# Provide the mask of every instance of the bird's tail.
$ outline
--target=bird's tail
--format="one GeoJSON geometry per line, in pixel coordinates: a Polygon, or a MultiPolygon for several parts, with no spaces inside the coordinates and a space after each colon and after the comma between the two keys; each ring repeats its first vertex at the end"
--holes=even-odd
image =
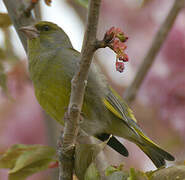
{"type": "Polygon", "coordinates": [[[176,160],[175,159],[173,156],[164,150],[162,149],[157,145],[145,136],[141,136],[141,137],[143,141],[142,145],[141,143],[137,143],[137,144],[142,151],[150,158],[157,168],[158,168],[165,165],[165,160],[172,161],[176,160]]]}

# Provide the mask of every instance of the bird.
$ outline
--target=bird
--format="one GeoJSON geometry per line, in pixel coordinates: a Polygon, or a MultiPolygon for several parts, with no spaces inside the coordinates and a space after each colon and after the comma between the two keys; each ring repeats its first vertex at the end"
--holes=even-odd
{"type": "MultiPolygon", "coordinates": [[[[67,34],[57,25],[51,22],[45,21],[40,21],[33,25],[20,28],[27,38],[28,66],[30,77],[33,83],[36,98],[41,106],[51,117],[64,126],[64,122],[63,118],[70,99],[71,81],[77,69],[78,69],[81,56],[80,52],[76,51],[73,47],[67,34]]],[[[129,153],[127,149],[115,136],[124,138],[135,144],[148,156],[157,168],[165,165],[166,161],[174,161],[175,159],[172,155],[164,150],[147,137],[137,123],[133,113],[121,96],[109,85],[104,75],[102,74],[100,69],[92,62],[90,69],[87,82],[86,91],[84,95],[84,99],[81,116],[80,128],[89,135],[97,138],[103,141],[109,138],[110,134],[112,137],[107,144],[123,156],[128,156],[129,153]]]]}

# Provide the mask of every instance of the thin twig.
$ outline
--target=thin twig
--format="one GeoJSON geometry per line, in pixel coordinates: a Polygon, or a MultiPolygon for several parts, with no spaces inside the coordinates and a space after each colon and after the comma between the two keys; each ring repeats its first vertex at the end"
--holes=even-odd
{"type": "Polygon", "coordinates": [[[25,10],[24,12],[27,17],[29,17],[31,14],[31,12],[35,7],[39,0],[31,0],[29,5],[25,10]]]}
{"type": "Polygon", "coordinates": [[[131,103],[135,98],[140,87],[142,83],[154,61],[162,45],[166,38],[174,23],[177,16],[180,11],[184,6],[184,0],[175,0],[175,1],[169,13],[164,22],[161,26],[159,30],[154,38],[153,42],[150,49],[145,57],[136,74],[135,77],[130,86],[129,86],[124,94],[124,99],[128,102],[126,103],[131,103]]]}
{"type": "Polygon", "coordinates": [[[36,5],[34,9],[34,12],[35,18],[39,21],[43,20],[42,19],[41,4],[40,0],[36,5]]]}
{"type": "Polygon", "coordinates": [[[88,19],[83,43],[81,59],[79,69],[78,71],[73,78],[71,84],[71,94],[70,101],[68,109],[67,116],[65,124],[64,133],[62,139],[61,139],[59,144],[61,144],[63,148],[60,148],[58,152],[60,160],[67,160],[63,162],[60,161],[60,166],[59,169],[60,173],[59,176],[59,180],[71,180],[72,178],[73,170],[73,166],[70,165],[73,164],[73,160],[74,150],[73,150],[76,140],[76,135],[77,137],[79,127],[78,127],[80,116],[81,108],[82,106],[86,83],[90,65],[92,60],[93,54],[95,50],[96,35],[98,22],[99,12],[101,0],[91,0],[89,3],[88,15],[88,19]]]}

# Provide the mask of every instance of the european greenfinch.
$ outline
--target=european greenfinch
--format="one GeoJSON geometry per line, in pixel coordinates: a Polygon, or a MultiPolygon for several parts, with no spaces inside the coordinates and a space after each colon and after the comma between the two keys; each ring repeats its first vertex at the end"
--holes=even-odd
{"type": "MultiPolygon", "coordinates": [[[[64,31],[54,23],[43,21],[31,26],[23,27],[20,29],[24,32],[28,39],[28,48],[29,70],[30,76],[33,83],[36,97],[42,107],[50,116],[61,124],[64,125],[63,117],[69,102],[71,86],[71,81],[75,72],[78,68],[81,55],[78,51],[74,50],[68,37],[64,31]]],[[[107,144],[123,155],[128,157],[128,151],[114,136],[122,137],[134,143],[152,160],[156,167],[160,167],[166,164],[164,160],[173,161],[174,157],[162,149],[148,138],[137,124],[134,116],[131,110],[119,95],[108,84],[105,79],[96,66],[92,64],[89,72],[88,79],[81,116],[82,121],[80,124],[80,128],[88,134],[96,137],[103,141],[108,138],[110,134],[114,135],[107,144]]]]}

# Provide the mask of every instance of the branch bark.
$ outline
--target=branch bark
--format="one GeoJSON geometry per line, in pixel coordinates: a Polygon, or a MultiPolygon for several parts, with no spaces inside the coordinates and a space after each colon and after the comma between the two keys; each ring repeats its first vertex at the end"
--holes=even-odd
{"type": "Polygon", "coordinates": [[[25,5],[24,0],[3,0],[4,3],[8,11],[8,13],[16,30],[16,31],[18,34],[23,46],[26,52],[27,46],[27,42],[26,38],[19,30],[20,27],[29,25],[34,23],[35,21],[33,17],[30,15],[28,18],[24,12],[26,8],[26,3],[25,5]]]}
{"type": "Polygon", "coordinates": [[[63,136],[62,136],[59,141],[60,148],[58,149],[58,153],[60,162],[59,171],[60,171],[59,176],[59,180],[72,180],[74,162],[73,161],[74,152],[74,148],[79,127],[78,127],[80,116],[81,109],[83,102],[83,100],[89,69],[95,49],[96,37],[98,21],[100,5],[101,4],[101,0],[90,0],[89,2],[88,17],[84,39],[83,44],[79,69],[73,78],[71,84],[71,95],[68,110],[66,114],[66,118],[64,132],[63,136]]]}
{"type": "Polygon", "coordinates": [[[136,74],[134,79],[131,84],[127,89],[123,96],[127,103],[131,103],[134,100],[141,85],[148,72],[154,61],[162,45],[166,38],[174,23],[177,16],[180,11],[184,6],[184,0],[175,0],[175,1],[169,13],[164,22],[161,26],[156,35],[154,38],[153,42],[150,49],[147,54],[144,58],[142,63],[139,68],[136,74]]]}

